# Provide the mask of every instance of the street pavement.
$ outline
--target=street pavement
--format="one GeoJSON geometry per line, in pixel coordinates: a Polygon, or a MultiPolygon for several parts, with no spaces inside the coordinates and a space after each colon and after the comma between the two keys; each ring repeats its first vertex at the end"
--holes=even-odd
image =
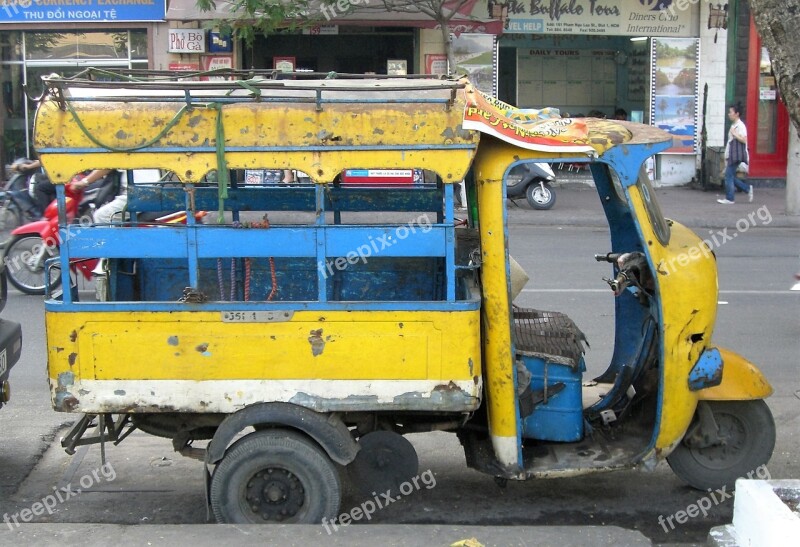
{"type": "MultiPolygon", "coordinates": [[[[233,542],[238,544],[301,545],[316,543],[335,545],[446,545],[473,538],[483,545],[647,545],[651,541],[641,532],[647,525],[624,528],[605,524],[601,507],[590,508],[595,499],[608,498],[610,506],[620,505],[625,497],[635,498],[623,503],[639,507],[654,522],[662,506],[680,509],[701,495],[684,487],[664,468],[649,476],[631,472],[615,473],[616,480],[588,480],[571,492],[564,481],[544,481],[545,486],[509,485],[507,498],[525,487],[530,494],[520,495],[518,508],[507,515],[492,514],[488,523],[498,526],[474,526],[456,517],[442,517],[421,493],[383,511],[372,520],[328,533],[323,526],[222,526],[201,524],[209,521],[203,497],[202,463],[171,452],[170,441],[136,432],[119,447],[107,446],[105,468],[97,446],[81,448],[73,458],[65,454],[57,442],[71,416],[47,414],[48,400],[35,399],[26,385],[24,392],[17,394],[25,408],[36,408],[30,420],[48,420],[49,430],[23,448],[29,457],[20,468],[20,447],[7,446],[0,460],[14,466],[19,479],[13,485],[4,477],[0,516],[9,522],[0,523],[0,545],[103,544],[137,545],[194,544],[233,542]],[[582,514],[554,521],[581,524],[572,526],[528,526],[529,520],[520,517],[527,502],[533,507],[536,495],[554,497],[553,505],[560,513],[582,514]],[[669,501],[648,499],[647,482],[678,493],[669,501]],[[69,483],[74,497],[45,508],[46,497],[69,483]],[[25,509],[36,510],[38,501],[42,513],[34,517],[35,523],[14,524],[12,516],[25,509]],[[598,498],[581,498],[577,490],[599,488],[598,498]],[[401,524],[407,514],[414,524],[401,524]]],[[[665,216],[693,227],[702,237],[727,227],[735,234],[752,229],[787,242],[790,256],[800,255],[800,217],[786,216],[783,188],[757,189],[752,204],[740,193],[734,206],[716,204],[718,194],[684,187],[656,188],[656,195],[665,216]]],[[[534,211],[522,200],[519,207],[508,206],[513,252],[527,268],[537,267],[534,285],[521,298],[553,299],[554,305],[577,305],[561,294],[553,274],[543,270],[536,250],[525,251],[514,245],[514,234],[553,234],[563,229],[579,243],[598,252],[605,251],[598,239],[587,238],[591,228],[606,226],[595,189],[581,184],[557,186],[558,201],[551,211],[534,211]]],[[[469,477],[450,510],[468,515],[482,512],[467,509],[472,503],[479,507],[499,494],[485,492],[486,478],[474,472],[447,469],[464,464],[456,441],[441,433],[414,440],[422,463],[436,469],[438,480],[452,485],[469,477]],[[426,460],[429,454],[438,451],[454,455],[449,461],[426,460]]],[[[798,387],[795,380],[776,383],[782,402],[775,420],[791,431],[798,419],[794,394],[798,387]]],[[[777,448],[770,467],[781,478],[798,469],[796,439],[777,448]]],[[[1,431],[8,431],[8,418],[25,419],[13,403],[0,411],[1,431]]],[[[786,322],[781,341],[797,335],[797,317],[786,322]]],[[[35,366],[43,367],[44,347],[27,349],[26,359],[35,354],[35,366]]],[[[657,540],[662,545],[688,541],[676,532],[657,540]]],[[[612,344],[601,339],[598,351],[610,353],[612,344]]],[[[350,493],[342,507],[353,507],[359,503],[350,493]]],[[[753,260],[754,271],[773,267],[753,260]]],[[[599,320],[614,309],[597,311],[599,320]]],[[[725,258],[732,246],[722,249],[720,261],[725,258]]],[[[721,313],[720,322],[732,321],[721,313]]],[[[703,538],[695,533],[691,542],[703,538]]],[[[771,345],[771,339],[756,342],[771,345]]],[[[43,385],[35,390],[46,393],[43,385]]]]}
{"type": "MultiPolygon", "coordinates": [[[[720,188],[704,191],[687,186],[672,187],[655,187],[655,194],[664,216],[696,229],[700,235],[704,236],[701,228],[735,227],[742,219],[749,221],[751,215],[757,226],[779,228],[800,228],[800,216],[786,215],[785,188],[755,188],[753,203],[748,202],[747,195],[737,192],[734,205],[718,204],[716,199],[726,197],[720,188]]],[[[545,211],[533,210],[524,199],[515,200],[508,208],[510,224],[549,226],[607,226],[601,207],[597,191],[594,187],[578,182],[582,178],[572,175],[567,183],[556,186],[557,200],[553,209],[545,211]]]]}

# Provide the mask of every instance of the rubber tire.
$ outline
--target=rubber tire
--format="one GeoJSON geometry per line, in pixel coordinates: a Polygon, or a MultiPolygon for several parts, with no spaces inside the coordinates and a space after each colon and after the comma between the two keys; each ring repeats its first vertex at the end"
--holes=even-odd
{"type": "MultiPolygon", "coordinates": [[[[11,238],[5,248],[4,257],[6,261],[6,272],[8,279],[15,288],[24,293],[30,295],[45,295],[44,276],[44,272],[42,272],[42,281],[41,286],[30,286],[19,280],[16,276],[18,271],[14,264],[13,253],[21,243],[35,238],[40,244],[44,244],[42,238],[36,234],[23,234],[11,238]]],[[[59,275],[51,283],[50,290],[51,292],[61,284],[61,276],[59,275]]]]}
{"type": "Polygon", "coordinates": [[[320,447],[309,438],[296,432],[280,429],[269,429],[248,434],[229,447],[220,463],[216,466],[211,480],[210,497],[213,513],[218,523],[263,524],[268,522],[255,516],[249,508],[245,498],[247,483],[254,474],[265,467],[278,467],[288,470],[299,479],[305,492],[304,506],[299,513],[279,523],[319,524],[324,519],[333,519],[338,516],[342,493],[339,471],[334,463],[320,447]]]}
{"type": "Polygon", "coordinates": [[[704,490],[720,488],[724,485],[733,490],[736,479],[753,475],[758,468],[767,464],[773,452],[775,441],[775,424],[770,410],[764,400],[751,400],[747,401],[707,401],[719,426],[725,428],[725,423],[732,418],[737,421],[744,431],[745,439],[743,449],[734,454],[726,455],[732,460],[727,468],[711,467],[702,461],[706,458],[707,451],[720,451],[719,446],[701,449],[687,447],[683,442],[667,457],[668,463],[676,475],[691,486],[699,490],[704,490]]]}
{"type": "Polygon", "coordinates": [[[532,183],[527,186],[526,191],[526,199],[531,207],[537,210],[549,210],[556,204],[556,194],[554,190],[550,185],[545,183],[544,186],[545,191],[549,196],[549,200],[543,202],[536,199],[534,194],[541,193],[541,187],[540,183],[532,183]]]}
{"type": "Polygon", "coordinates": [[[12,237],[11,232],[22,224],[20,212],[14,208],[4,206],[0,208],[0,247],[4,247],[12,237]]]}

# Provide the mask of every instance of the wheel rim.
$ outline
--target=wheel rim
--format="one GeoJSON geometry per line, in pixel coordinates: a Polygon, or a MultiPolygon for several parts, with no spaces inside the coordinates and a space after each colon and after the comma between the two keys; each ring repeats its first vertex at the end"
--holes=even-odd
{"type": "Polygon", "coordinates": [[[255,473],[248,481],[246,485],[245,499],[249,513],[255,522],[283,522],[290,521],[299,515],[303,507],[305,498],[305,490],[302,483],[298,477],[287,469],[269,467],[255,473]]]}
{"type": "Polygon", "coordinates": [[[719,431],[719,437],[724,441],[720,444],[708,447],[693,449],[692,453],[697,461],[707,468],[721,470],[730,468],[732,460],[737,461],[747,451],[748,428],[742,420],[731,414],[715,413],[715,418],[719,431]]]}
{"type": "Polygon", "coordinates": [[[548,203],[551,199],[551,194],[550,190],[540,185],[533,189],[532,195],[532,199],[537,203],[543,205],[548,203]]]}
{"type": "MultiPolygon", "coordinates": [[[[43,240],[38,237],[24,237],[12,242],[7,250],[6,259],[7,273],[10,279],[20,288],[35,291],[43,291],[45,287],[45,281],[44,262],[51,257],[50,251],[45,251],[43,256],[37,259],[35,251],[43,244],[43,240]]],[[[58,281],[60,269],[53,267],[50,271],[50,287],[54,286],[58,281]]],[[[52,255],[52,257],[59,256],[56,250],[52,255]]]]}

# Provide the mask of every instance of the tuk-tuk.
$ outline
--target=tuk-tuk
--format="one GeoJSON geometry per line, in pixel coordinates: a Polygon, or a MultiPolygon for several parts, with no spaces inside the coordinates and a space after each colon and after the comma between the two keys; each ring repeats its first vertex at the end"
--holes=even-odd
{"type": "MultiPolygon", "coordinates": [[[[0,409],[5,404],[9,402],[11,395],[9,377],[11,368],[15,365],[21,356],[22,342],[22,332],[20,323],[0,318],[0,409]]],[[[5,307],[7,299],[7,281],[5,267],[5,261],[0,262],[0,313],[5,307]]]]}
{"type": "Polygon", "coordinates": [[[393,488],[417,474],[417,457],[404,433],[438,430],[458,434],[469,466],[502,481],[564,476],[634,467],[651,468],[665,457],[679,477],[700,490],[728,484],[770,460],[775,438],[774,421],[764,400],[773,390],[753,363],[712,343],[718,293],[715,258],[709,246],[684,226],[663,217],[642,163],[671,145],[671,136],[653,127],[621,121],[559,118],[553,111],[525,112],[478,92],[467,80],[305,74],[231,73],[213,81],[88,71],[72,78],[50,77],[35,119],[35,147],[52,181],[62,186],[85,168],[160,169],[177,177],[172,185],[128,185],[128,218],[109,225],[63,225],[61,255],[47,266],[60,268],[64,288],[69,286],[69,263],[74,258],[103,258],[107,264],[100,301],[83,302],[70,290],[45,302],[49,378],[54,410],[85,414],[62,442],[72,451],[97,415],[104,433],[99,439],[118,442],[134,429],[171,439],[176,450],[204,459],[210,504],[218,522],[317,522],[337,516],[345,480],[376,493],[393,488]],[[584,337],[575,321],[561,312],[513,305],[514,263],[509,257],[505,181],[510,169],[527,162],[587,163],[610,227],[609,249],[590,259],[609,262],[615,302],[615,350],[605,373],[586,382],[584,337]],[[345,170],[372,170],[423,173],[399,183],[361,184],[341,178],[345,170]],[[185,210],[186,225],[141,222],[143,212],[185,210]],[[463,181],[468,189],[467,219],[456,218],[453,186],[463,181]],[[264,182],[266,172],[295,170],[297,183],[264,182]],[[197,223],[194,212],[216,209],[211,222],[197,223]]]}

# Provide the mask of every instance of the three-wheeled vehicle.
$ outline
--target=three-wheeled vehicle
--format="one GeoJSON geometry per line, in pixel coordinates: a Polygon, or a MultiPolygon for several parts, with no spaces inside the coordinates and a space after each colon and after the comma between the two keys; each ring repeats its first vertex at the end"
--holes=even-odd
{"type": "Polygon", "coordinates": [[[761,372],[745,358],[712,343],[717,301],[716,257],[693,232],[663,217],[642,166],[646,158],[670,146],[670,135],[647,125],[599,119],[541,119],[478,92],[465,80],[339,76],[325,79],[299,73],[280,81],[269,73],[209,82],[108,73],[91,70],[72,78],[45,77],[46,93],[35,117],[35,147],[53,182],[64,184],[76,173],[89,168],[158,168],[176,173],[180,186],[129,185],[128,221],[102,226],[63,226],[60,268],[66,287],[71,257],[107,258],[108,289],[100,302],[79,302],[66,290],[62,300],[46,300],[48,370],[54,409],[86,414],[63,440],[68,450],[83,442],[87,426],[97,415],[106,439],[118,442],[134,428],[171,439],[176,450],[202,456],[213,513],[220,522],[317,522],[337,515],[345,479],[381,492],[416,474],[417,458],[405,433],[440,430],[458,434],[469,466],[502,481],[561,476],[653,465],[665,458],[682,479],[702,490],[728,483],[767,462],[774,446],[775,426],[764,399],[773,391],[761,372]],[[561,312],[516,307],[512,302],[505,182],[510,169],[526,162],[588,162],[610,229],[609,248],[595,258],[610,262],[615,303],[615,347],[606,372],[585,383],[583,333],[561,312]],[[346,169],[423,170],[423,183],[364,187],[341,181],[346,169]],[[140,212],[186,209],[187,225],[147,226],[136,220],[140,212]],[[311,182],[263,184],[257,173],[277,169],[304,172],[311,182]],[[470,208],[465,228],[454,217],[453,186],[465,179],[470,208]],[[217,208],[217,222],[198,224],[190,212],[217,208]],[[219,184],[199,184],[213,170],[219,184]],[[210,439],[204,450],[191,443],[210,439]]]}
{"type": "MultiPolygon", "coordinates": [[[[10,389],[9,374],[11,369],[17,362],[21,356],[22,340],[22,332],[20,323],[0,318],[0,408],[10,401],[10,389]]],[[[0,312],[5,308],[7,297],[7,281],[5,269],[5,263],[3,260],[0,264],[0,312]]]]}

